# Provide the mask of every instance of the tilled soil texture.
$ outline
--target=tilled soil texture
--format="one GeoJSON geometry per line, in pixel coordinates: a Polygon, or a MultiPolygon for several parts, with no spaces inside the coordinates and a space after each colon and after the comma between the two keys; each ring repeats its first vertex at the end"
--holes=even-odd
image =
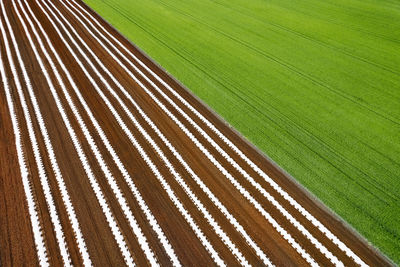
{"type": "Polygon", "coordinates": [[[296,182],[255,149],[187,90],[80,1],[17,1],[1,1],[1,68],[2,88],[0,96],[1,124],[0,131],[1,217],[0,262],[2,266],[17,265],[94,265],[98,266],[145,265],[260,265],[373,265],[388,265],[392,264],[299,186],[296,182]]]}

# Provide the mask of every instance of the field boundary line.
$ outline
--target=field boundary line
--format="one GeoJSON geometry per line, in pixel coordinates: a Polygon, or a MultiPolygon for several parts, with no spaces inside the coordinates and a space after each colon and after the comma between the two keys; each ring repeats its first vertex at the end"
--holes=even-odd
{"type": "MultiPolygon", "coordinates": [[[[287,172],[281,168],[278,164],[248,140],[239,132],[229,124],[218,114],[213,110],[202,100],[175,78],[166,70],[160,65],[146,54],[144,51],[123,35],[120,31],[99,15],[96,11],[81,0],[77,1],[73,0],[72,1],[87,14],[89,13],[85,9],[89,10],[92,14],[88,14],[108,35],[112,36],[117,43],[129,53],[133,53],[123,45],[113,35],[101,25],[98,20],[106,24],[120,37],[129,44],[143,57],[149,62],[152,67],[161,70],[162,74],[161,76],[165,75],[170,79],[187,94],[193,98],[194,102],[196,102],[206,110],[206,112],[214,116],[215,120],[234,132],[236,138],[243,142],[247,146],[256,151],[261,160],[265,160],[277,170],[281,174],[298,190],[302,193],[320,210],[334,218],[346,230],[353,234],[356,239],[362,243],[365,247],[374,252],[386,261],[390,266],[395,264],[376,247],[371,245],[362,235],[347,222],[342,219],[341,217],[328,207],[312,193],[287,172]],[[96,19],[93,19],[93,14],[95,14],[96,19]],[[78,1],[81,4],[77,4],[78,1]]],[[[151,74],[153,71],[143,63],[143,67],[148,69],[151,74]]],[[[338,239],[343,245],[347,247],[343,242],[338,239]]],[[[138,63],[142,60],[137,59],[138,63]]],[[[153,74],[159,77],[161,75],[153,74]]],[[[337,245],[341,248],[344,246],[337,245]]],[[[210,124],[215,125],[211,121],[210,124]]],[[[331,231],[325,227],[329,232],[331,231]]],[[[134,58],[138,58],[135,55],[134,58]]]]}
{"type": "MultiPolygon", "coordinates": [[[[285,231],[278,230],[281,227],[265,210],[234,178],[226,169],[222,167],[208,151],[178,119],[143,85],[130,70],[129,70],[117,59],[113,53],[108,50],[97,37],[92,34],[103,47],[120,65],[131,77],[134,81],[140,85],[145,91],[162,109],[185,133],[207,157],[228,179],[242,194],[245,198],[251,202],[257,209],[279,232],[299,253],[304,258],[311,264],[316,263],[302,247],[285,231]]],[[[316,239],[293,217],[270,195],[265,190],[261,190],[261,192],[264,196],[267,195],[267,199],[299,230],[329,259],[334,263],[339,264],[341,263],[329,250],[316,239]]],[[[160,90],[155,84],[131,63],[127,59],[127,58],[118,51],[114,45],[109,44],[138,72],[171,104],[191,123],[215,148],[217,145],[217,149],[237,170],[239,168],[243,171],[237,163],[210,138],[188,115],[180,110],[173,101],[160,90]]],[[[245,176],[246,179],[250,179],[253,186],[255,182],[249,175],[245,176]]],[[[255,186],[258,190],[263,189],[261,186],[255,186]]]]}

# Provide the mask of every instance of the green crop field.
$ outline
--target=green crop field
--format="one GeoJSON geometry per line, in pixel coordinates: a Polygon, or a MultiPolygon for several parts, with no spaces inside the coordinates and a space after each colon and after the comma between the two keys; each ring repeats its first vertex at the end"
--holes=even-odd
{"type": "Polygon", "coordinates": [[[191,90],[251,141],[394,261],[400,264],[400,1],[393,0],[166,0],[84,0],[89,5],[191,90]]]}

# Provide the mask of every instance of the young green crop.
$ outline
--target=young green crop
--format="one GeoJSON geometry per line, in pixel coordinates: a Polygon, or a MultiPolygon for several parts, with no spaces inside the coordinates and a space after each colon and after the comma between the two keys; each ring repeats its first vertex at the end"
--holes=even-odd
{"type": "Polygon", "coordinates": [[[309,0],[164,0],[84,0],[95,10],[184,84],[251,141],[369,240],[397,263],[400,263],[400,35],[400,2],[387,0],[329,0],[325,1],[309,0]]]}

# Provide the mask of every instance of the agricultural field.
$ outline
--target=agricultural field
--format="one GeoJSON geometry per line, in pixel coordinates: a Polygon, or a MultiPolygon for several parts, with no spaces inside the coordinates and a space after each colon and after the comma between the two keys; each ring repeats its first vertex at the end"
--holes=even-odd
{"type": "Polygon", "coordinates": [[[85,0],[86,3],[199,97],[249,140],[395,262],[400,264],[400,28],[400,2],[388,0],[329,0],[325,1],[309,0],[214,0],[161,1],[143,0],[85,0]]]}
{"type": "MultiPolygon", "coordinates": [[[[259,25],[253,25],[253,30],[244,26],[249,19],[234,21],[244,29],[240,36],[219,28],[233,20],[235,13],[213,15],[220,22],[213,26],[212,17],[205,23],[192,12],[182,10],[173,16],[186,33],[198,32],[203,39],[186,49],[186,63],[170,58],[175,64],[187,66],[175,75],[189,84],[191,75],[180,78],[179,73],[200,74],[195,92],[207,101],[202,92],[214,100],[209,104],[229,120],[230,124],[220,116],[81,0],[13,0],[0,2],[0,266],[289,266],[393,266],[393,262],[346,223],[345,218],[394,260],[398,261],[396,167],[396,124],[396,70],[344,50],[337,50],[381,70],[380,83],[372,84],[379,89],[374,97],[348,93],[322,79],[325,64],[319,59],[325,55],[316,50],[309,60],[307,72],[284,55],[277,45],[276,55],[250,38],[244,38],[246,31],[264,38],[259,25]],[[252,140],[252,133],[262,141],[265,155],[235,129],[247,126],[246,137],[252,140]],[[221,69],[224,62],[226,83],[208,68],[221,69]],[[341,218],[302,186],[300,181],[344,218],[341,218]],[[311,70],[320,61],[319,76],[311,70]],[[186,22],[179,18],[188,14],[195,16],[186,22]],[[279,167],[276,162],[287,168],[298,180],[279,167]],[[381,106],[372,104],[372,100],[388,102],[381,106]],[[365,151],[356,155],[351,153],[364,147],[365,151]],[[379,181],[372,173],[382,171],[379,181]],[[356,142],[343,133],[349,130],[356,142]],[[299,160],[290,169],[290,160],[299,160]],[[392,83],[393,88],[387,89],[384,83],[392,83]],[[326,164],[338,171],[337,176],[326,164]],[[270,150],[275,162],[268,157],[270,150]],[[372,150],[378,155],[373,159],[372,150]]],[[[193,39],[188,34],[180,43],[171,45],[178,52],[193,39]]],[[[191,9],[222,11],[202,3],[194,3],[191,9]]],[[[104,2],[108,8],[131,11],[136,5],[122,7],[104,2]]],[[[379,70],[370,71],[360,82],[379,77],[379,70]]],[[[167,14],[153,12],[161,26],[169,24],[160,19],[167,14]]],[[[342,57],[331,54],[331,71],[335,72],[334,62],[342,57]]],[[[152,35],[169,39],[161,31],[152,35]]],[[[298,50],[303,52],[305,45],[298,41],[298,50]]],[[[347,68],[349,82],[355,79],[347,68]]],[[[158,10],[169,10],[173,2],[158,10]]],[[[169,41],[157,45],[165,49],[169,41]]],[[[124,12],[115,17],[127,19],[124,12]]],[[[266,22],[260,17],[254,24],[266,22]]],[[[263,3],[254,16],[263,10],[263,3]]],[[[148,9],[158,8],[142,4],[148,9]]]]}

